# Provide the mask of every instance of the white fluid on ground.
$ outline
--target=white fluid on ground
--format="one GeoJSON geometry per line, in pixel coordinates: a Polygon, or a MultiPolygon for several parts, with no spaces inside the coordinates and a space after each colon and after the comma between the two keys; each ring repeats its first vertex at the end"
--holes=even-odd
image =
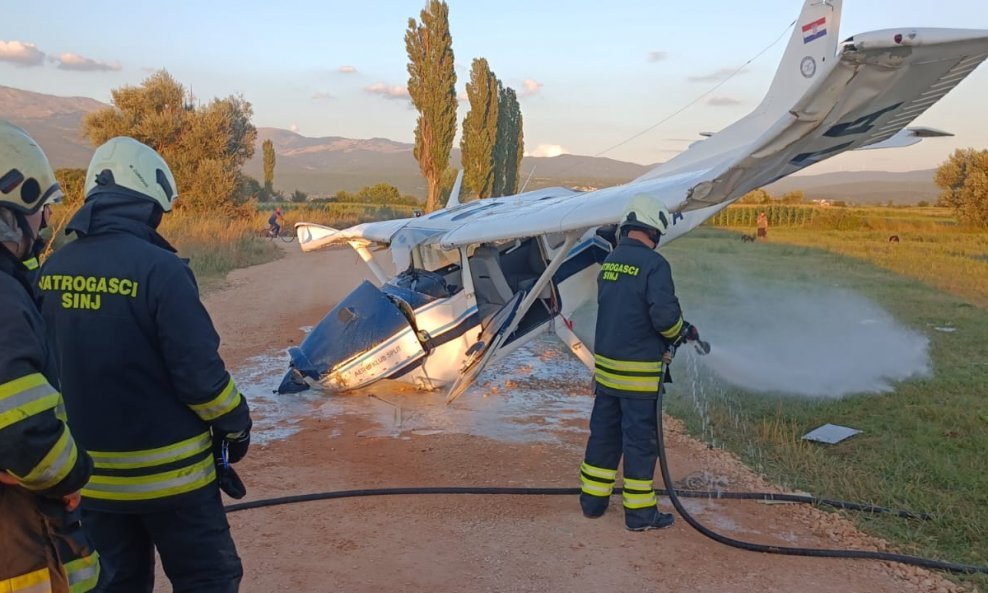
{"type": "Polygon", "coordinates": [[[845,290],[829,288],[812,292],[792,289],[745,287],[743,297],[714,311],[702,311],[694,321],[700,328],[702,337],[711,342],[712,352],[700,358],[704,366],[723,381],[751,391],[834,398],[857,393],[879,393],[892,391],[896,382],[930,375],[928,338],[904,326],[879,306],[865,298],[845,290]]]}
{"type": "Polygon", "coordinates": [[[235,381],[252,406],[255,440],[260,443],[287,438],[300,430],[298,423],[304,418],[329,418],[351,415],[371,420],[374,426],[359,433],[361,437],[426,438],[445,433],[476,435],[504,442],[560,443],[559,432],[585,431],[592,403],[589,371],[553,337],[543,336],[522,347],[486,370],[470,388],[450,406],[445,404],[446,389],[423,393],[400,383],[383,381],[361,390],[342,394],[313,389],[297,394],[274,394],[287,368],[288,353],[258,356],[247,361],[245,367],[234,372],[235,381]]]}

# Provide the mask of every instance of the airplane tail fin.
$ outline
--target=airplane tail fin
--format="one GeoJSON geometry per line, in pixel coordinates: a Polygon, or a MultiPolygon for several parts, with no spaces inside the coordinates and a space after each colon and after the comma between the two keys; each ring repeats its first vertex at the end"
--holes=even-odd
{"type": "Polygon", "coordinates": [[[796,22],[786,50],[767,93],[760,106],[760,110],[775,111],[790,109],[825,69],[824,66],[836,59],[842,4],[842,0],[804,0],[803,8],[796,22]]]}

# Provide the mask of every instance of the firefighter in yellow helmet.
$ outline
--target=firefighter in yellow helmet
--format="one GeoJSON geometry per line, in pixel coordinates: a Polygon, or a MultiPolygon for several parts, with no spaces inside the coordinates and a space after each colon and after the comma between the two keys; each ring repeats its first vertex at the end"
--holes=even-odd
{"type": "Polygon", "coordinates": [[[598,276],[598,313],[594,346],[595,356],[595,399],[590,421],[590,433],[581,470],[581,507],[586,518],[597,518],[605,513],[616,479],[619,462],[624,458],[623,500],[626,528],[635,531],[663,528],[674,524],[673,515],[658,511],[653,479],[657,457],[656,424],[656,401],[663,382],[668,378],[669,346],[700,338],[695,327],[684,321],[675,291],[669,263],[656,250],[662,235],[666,233],[673,220],[669,212],[659,199],[639,194],[632,199],[621,220],[617,247],[605,259],[598,276]]]}
{"type": "Polygon", "coordinates": [[[25,131],[0,119],[0,317],[0,468],[0,591],[52,591],[60,593],[94,591],[101,573],[98,556],[86,539],[80,524],[79,493],[92,471],[91,457],[78,447],[66,423],[57,386],[55,360],[46,340],[45,328],[25,263],[33,258],[42,244],[36,238],[46,224],[51,204],[62,196],[45,154],[25,131]]]}
{"type": "Polygon", "coordinates": [[[164,214],[170,211],[179,193],[168,165],[155,150],[131,138],[113,138],[96,150],[86,175],[86,202],[66,228],[78,238],[55,252],[42,268],[38,284],[44,295],[43,314],[53,333],[67,409],[78,439],[94,458],[93,476],[82,492],[85,527],[114,573],[106,593],[152,593],[156,550],[175,593],[231,593],[238,590],[243,571],[223,508],[218,478],[230,475],[228,464],[238,462],[248,451],[251,423],[248,406],[218,354],[219,338],[201,300],[192,270],[156,230],[164,214]]]}

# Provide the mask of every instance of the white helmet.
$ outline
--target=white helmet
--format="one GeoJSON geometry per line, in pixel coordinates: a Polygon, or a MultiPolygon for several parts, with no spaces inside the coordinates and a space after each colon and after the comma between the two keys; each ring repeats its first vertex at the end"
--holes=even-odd
{"type": "Polygon", "coordinates": [[[5,206],[26,215],[36,213],[43,205],[60,201],[63,194],[45,154],[35,141],[22,129],[4,120],[0,120],[0,206],[5,206]]]}
{"type": "Polygon", "coordinates": [[[87,196],[96,188],[114,185],[131,190],[142,196],[159,204],[165,212],[171,211],[173,202],[178,198],[174,177],[166,162],[154,149],[129,137],[115,137],[100,146],[94,153],[87,172],[85,191],[87,196]]]}
{"type": "Polygon", "coordinates": [[[621,228],[637,228],[652,229],[664,235],[673,220],[667,208],[659,199],[643,194],[638,194],[632,198],[622,217],[620,225],[621,228]]]}

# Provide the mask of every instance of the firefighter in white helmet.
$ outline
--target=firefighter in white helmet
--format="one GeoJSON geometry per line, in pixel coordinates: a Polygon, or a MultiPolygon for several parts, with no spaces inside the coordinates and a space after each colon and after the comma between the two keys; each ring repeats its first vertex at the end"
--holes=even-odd
{"type": "Polygon", "coordinates": [[[596,518],[604,514],[614,487],[619,463],[624,457],[623,500],[626,527],[634,532],[667,527],[675,521],[672,515],[658,511],[653,479],[657,456],[656,425],[656,401],[663,382],[668,379],[669,347],[699,337],[695,327],[684,321],[675,291],[669,263],[655,250],[672,222],[671,214],[659,199],[643,195],[633,197],[620,222],[618,244],[602,265],[598,278],[598,313],[595,338],[595,399],[590,422],[590,434],[581,471],[581,506],[585,517],[596,518]]]}
{"type": "Polygon", "coordinates": [[[54,335],[67,409],[78,438],[94,458],[93,477],[82,491],[85,525],[107,563],[116,569],[106,593],[152,593],[155,549],[176,593],[230,593],[238,590],[242,569],[223,509],[218,480],[232,472],[227,464],[239,461],[248,451],[251,423],[248,407],[218,353],[219,338],[201,301],[192,271],[156,229],[164,213],[171,211],[179,191],[169,167],[155,150],[131,138],[117,137],[97,148],[86,175],[86,202],[66,228],[78,238],[55,252],[43,266],[38,284],[44,295],[43,313],[54,335]]]}
{"type": "Polygon", "coordinates": [[[47,344],[45,326],[37,306],[28,266],[41,246],[38,236],[50,215],[50,204],[61,198],[61,191],[44,153],[27,133],[6,121],[0,121],[0,323],[0,470],[0,591],[53,591],[61,593],[96,590],[101,570],[98,558],[80,526],[79,493],[91,474],[92,460],[75,442],[62,409],[53,354],[47,344]]]}

